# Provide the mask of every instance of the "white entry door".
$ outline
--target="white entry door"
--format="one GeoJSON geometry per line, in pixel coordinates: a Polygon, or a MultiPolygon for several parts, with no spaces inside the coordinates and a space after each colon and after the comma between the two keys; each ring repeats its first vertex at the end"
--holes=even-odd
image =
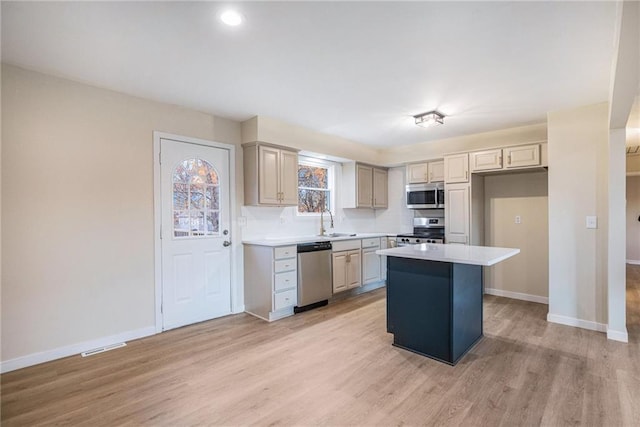
{"type": "Polygon", "coordinates": [[[163,330],[170,329],[226,315],[231,313],[231,282],[230,216],[229,151],[224,149],[176,141],[162,138],[160,142],[161,207],[162,284],[162,308],[163,330]]]}

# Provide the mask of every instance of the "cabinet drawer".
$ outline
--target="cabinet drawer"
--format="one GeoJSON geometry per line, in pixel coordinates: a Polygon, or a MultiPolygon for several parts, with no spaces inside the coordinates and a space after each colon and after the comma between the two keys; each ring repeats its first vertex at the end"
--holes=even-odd
{"type": "Polygon", "coordinates": [[[368,238],[366,239],[362,239],[362,249],[366,248],[379,247],[380,245],[380,238],[368,238]]]}
{"type": "Polygon", "coordinates": [[[295,246],[277,247],[274,250],[274,258],[277,259],[282,259],[295,257],[297,252],[297,247],[294,245],[295,246]]]}
{"type": "Polygon", "coordinates": [[[274,275],[274,291],[278,292],[285,289],[288,289],[297,287],[297,271],[290,271],[288,272],[279,273],[274,275]]]}
{"type": "Polygon", "coordinates": [[[295,306],[297,302],[297,292],[295,288],[291,290],[274,294],[274,310],[276,311],[288,307],[295,306]]]}
{"type": "Polygon", "coordinates": [[[361,249],[361,240],[359,239],[357,240],[346,240],[336,241],[332,242],[332,248],[333,252],[337,252],[341,251],[350,250],[361,249]]]}
{"type": "Polygon", "coordinates": [[[279,260],[274,262],[274,272],[277,273],[288,271],[296,270],[297,266],[297,259],[295,258],[291,258],[289,259],[279,260]]]}

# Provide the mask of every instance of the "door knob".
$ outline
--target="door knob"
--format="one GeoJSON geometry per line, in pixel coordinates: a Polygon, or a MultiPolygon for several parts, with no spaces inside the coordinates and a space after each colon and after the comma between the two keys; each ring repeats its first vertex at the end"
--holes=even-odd
{"type": "Polygon", "coordinates": [[[224,241],[223,244],[224,247],[227,247],[231,245],[231,242],[229,241],[224,241]]]}

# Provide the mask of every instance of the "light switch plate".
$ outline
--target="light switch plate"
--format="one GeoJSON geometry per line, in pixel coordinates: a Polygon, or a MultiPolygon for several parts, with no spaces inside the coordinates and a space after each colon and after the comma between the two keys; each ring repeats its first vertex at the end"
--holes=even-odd
{"type": "Polygon", "coordinates": [[[586,228],[591,229],[597,229],[597,216],[587,216],[586,219],[586,228]]]}

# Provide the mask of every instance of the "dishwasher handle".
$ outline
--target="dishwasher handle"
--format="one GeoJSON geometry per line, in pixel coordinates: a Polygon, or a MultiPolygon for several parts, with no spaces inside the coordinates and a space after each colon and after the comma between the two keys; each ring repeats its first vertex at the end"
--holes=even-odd
{"type": "Polygon", "coordinates": [[[332,250],[332,245],[330,241],[325,242],[315,242],[299,244],[297,246],[297,253],[314,252],[319,251],[332,250]]]}

